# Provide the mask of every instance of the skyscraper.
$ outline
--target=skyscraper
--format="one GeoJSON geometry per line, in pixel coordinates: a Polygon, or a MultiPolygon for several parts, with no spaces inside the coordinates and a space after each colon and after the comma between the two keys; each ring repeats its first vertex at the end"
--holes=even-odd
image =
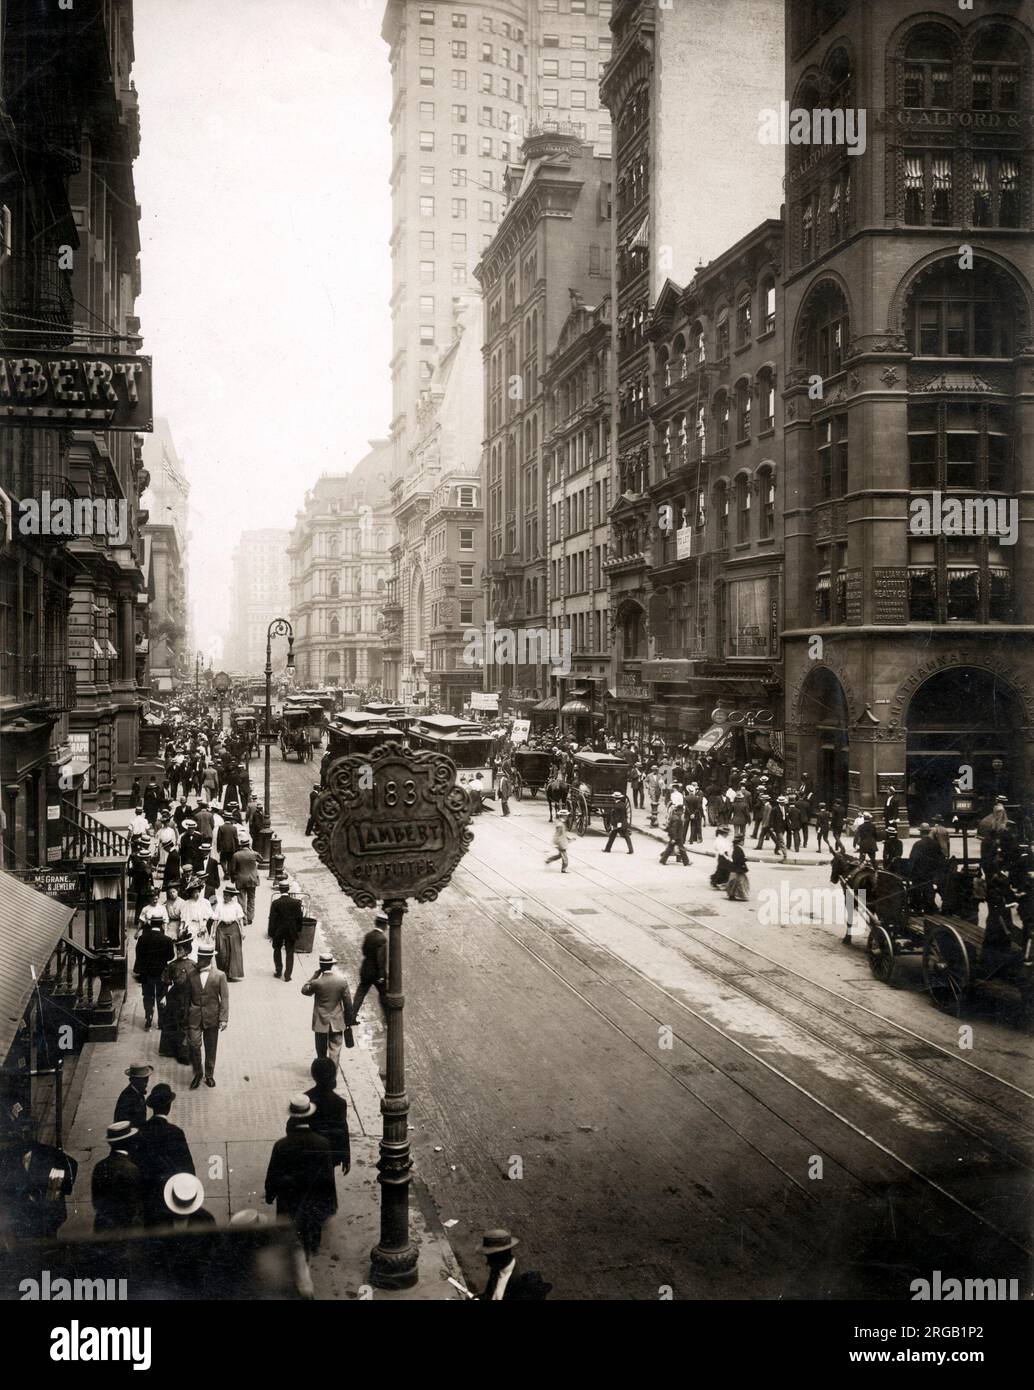
{"type": "Polygon", "coordinates": [[[392,76],[392,361],[393,400],[391,430],[397,474],[405,471],[413,441],[416,402],[430,383],[438,355],[450,345],[454,323],[452,298],[473,282],[473,269],[495,232],[504,207],[504,174],[530,130],[563,128],[595,144],[598,153],[609,153],[611,122],[597,95],[600,69],[610,56],[609,5],[605,0],[496,0],[492,3],[457,0],[419,4],[414,0],[388,0],[381,34],[389,45],[392,76]]]}
{"type": "Polygon", "coordinates": [[[269,528],[242,532],[232,558],[231,619],[224,646],[223,664],[228,671],[241,674],[254,675],[262,671],[265,663],[265,642],[268,625],[275,618],[288,615],[290,604],[290,531],[269,528]]]}

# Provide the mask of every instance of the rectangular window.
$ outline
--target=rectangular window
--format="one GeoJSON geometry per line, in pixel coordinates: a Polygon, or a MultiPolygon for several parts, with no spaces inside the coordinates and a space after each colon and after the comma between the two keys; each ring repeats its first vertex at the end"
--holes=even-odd
{"type": "Polygon", "coordinates": [[[587,48],[587,39],[585,35],[572,35],[570,41],[571,47],[584,49],[587,48]]]}
{"type": "Polygon", "coordinates": [[[586,0],[571,0],[571,4],[570,9],[572,14],[587,14],[586,0]]]}
{"type": "Polygon", "coordinates": [[[494,125],[494,114],[491,106],[482,106],[480,109],[480,124],[490,127],[494,125]]]}
{"type": "Polygon", "coordinates": [[[428,186],[434,185],[435,179],[435,170],[433,166],[420,166],[419,175],[419,180],[421,185],[428,186]]]}
{"type": "Polygon", "coordinates": [[[560,47],[559,35],[544,34],[542,37],[542,41],[543,47],[560,47]]]}
{"type": "Polygon", "coordinates": [[[454,198],[451,202],[451,215],[453,219],[465,218],[467,214],[467,204],[465,199],[454,198]]]}
{"type": "Polygon", "coordinates": [[[458,492],[458,505],[462,508],[472,508],[475,503],[475,490],[473,486],[464,485],[459,487],[458,492]]]}
{"type": "Polygon", "coordinates": [[[419,297],[419,310],[421,315],[425,317],[433,317],[435,313],[435,300],[433,295],[423,295],[419,297]]]}
{"type": "Polygon", "coordinates": [[[460,602],[460,624],[466,626],[470,626],[473,622],[473,600],[460,602]]]}
{"type": "Polygon", "coordinates": [[[426,251],[433,251],[435,248],[435,233],[432,231],[421,231],[419,235],[420,249],[426,251]]]}
{"type": "Polygon", "coordinates": [[[473,587],[474,581],[474,567],[473,563],[459,563],[458,567],[459,575],[459,587],[473,587]]]}
{"type": "Polygon", "coordinates": [[[419,134],[419,148],[425,152],[433,152],[435,148],[435,132],[428,130],[422,130],[419,134]]]}
{"type": "Polygon", "coordinates": [[[550,88],[544,88],[542,91],[542,103],[544,107],[554,108],[559,106],[559,93],[558,89],[550,88]]]}
{"type": "Polygon", "coordinates": [[[482,157],[492,157],[493,150],[492,137],[488,136],[482,136],[479,141],[479,152],[482,157]]]}
{"type": "Polygon", "coordinates": [[[570,65],[570,75],[572,79],[584,79],[587,75],[587,65],[585,61],[572,61],[570,65]]]}
{"type": "Polygon", "coordinates": [[[425,324],[421,324],[419,332],[419,339],[422,344],[433,344],[435,341],[435,329],[433,325],[425,324]]]}
{"type": "Polygon", "coordinates": [[[419,264],[420,281],[424,283],[430,283],[434,281],[435,277],[435,265],[434,261],[422,260],[419,264]]]}
{"type": "Polygon", "coordinates": [[[491,62],[493,61],[493,47],[491,43],[483,42],[481,46],[481,57],[482,61],[491,62]]]}
{"type": "Polygon", "coordinates": [[[433,217],[435,214],[435,200],[433,196],[426,195],[420,198],[420,215],[424,217],[433,217]]]}
{"type": "Polygon", "coordinates": [[[458,29],[466,29],[467,25],[467,17],[465,13],[453,12],[452,17],[452,27],[458,29]]]}
{"type": "Polygon", "coordinates": [[[453,134],[451,138],[451,148],[453,156],[461,156],[466,154],[467,150],[467,137],[463,134],[453,134]]]}
{"type": "Polygon", "coordinates": [[[425,86],[434,86],[435,82],[435,71],[433,67],[419,67],[419,84],[425,86]]]}
{"type": "Polygon", "coordinates": [[[467,169],[460,167],[453,167],[450,172],[452,185],[456,187],[465,187],[467,184],[467,169]]]}
{"type": "Polygon", "coordinates": [[[419,104],[419,115],[421,120],[434,120],[436,107],[434,101],[421,101],[419,104]]]}
{"type": "Polygon", "coordinates": [[[452,267],[452,285],[461,286],[467,284],[467,270],[465,266],[454,264],[452,267]]]}
{"type": "Polygon", "coordinates": [[[455,232],[451,234],[451,248],[453,252],[466,252],[467,248],[467,238],[466,233],[457,233],[455,232]]]}
{"type": "Polygon", "coordinates": [[[559,61],[555,59],[544,59],[542,65],[542,72],[543,76],[552,77],[559,77],[559,61]]]}
{"type": "Polygon", "coordinates": [[[423,57],[433,57],[435,54],[435,43],[433,38],[427,37],[421,37],[419,41],[419,55],[423,57]]]}
{"type": "MultiPolygon", "coordinates": [[[[434,25],[435,21],[435,13],[433,9],[421,9],[419,15],[419,20],[421,25],[434,25]]],[[[421,39],[422,44],[425,40],[421,39]]]]}
{"type": "Polygon", "coordinates": [[[494,211],[492,202],[489,200],[481,200],[480,220],[485,221],[494,221],[494,211]]]}
{"type": "Polygon", "coordinates": [[[585,109],[587,105],[587,99],[585,90],[571,90],[570,97],[570,104],[572,109],[585,109]]]}
{"type": "Polygon", "coordinates": [[[467,74],[465,70],[459,69],[452,69],[452,87],[457,90],[467,90],[467,74]]]}
{"type": "Polygon", "coordinates": [[[453,40],[451,46],[451,52],[453,57],[462,59],[466,59],[467,55],[467,45],[465,41],[461,41],[453,40]]]}
{"type": "Polygon", "coordinates": [[[474,531],[470,528],[461,528],[459,531],[459,549],[462,551],[472,551],[474,548],[474,531]]]}
{"type": "Polygon", "coordinates": [[[770,608],[770,581],[768,576],[756,579],[737,580],[728,585],[729,604],[728,619],[728,654],[732,657],[766,657],[774,655],[773,624],[770,608]]]}
{"type": "Polygon", "coordinates": [[[467,119],[467,106],[460,104],[453,104],[451,109],[453,122],[458,123],[466,123],[467,119]]]}
{"type": "Polygon", "coordinates": [[[491,74],[482,74],[480,88],[483,93],[491,94],[493,91],[493,78],[491,74]]]}

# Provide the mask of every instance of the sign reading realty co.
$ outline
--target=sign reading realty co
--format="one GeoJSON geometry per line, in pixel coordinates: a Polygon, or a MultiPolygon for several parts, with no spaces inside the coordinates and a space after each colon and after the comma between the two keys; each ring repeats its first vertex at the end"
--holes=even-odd
{"type": "Polygon", "coordinates": [[[37,352],[22,356],[0,355],[0,421],[21,426],[54,427],[66,424],[78,424],[105,430],[152,432],[153,426],[151,357],[92,353],[62,350],[49,354],[37,352]]]}

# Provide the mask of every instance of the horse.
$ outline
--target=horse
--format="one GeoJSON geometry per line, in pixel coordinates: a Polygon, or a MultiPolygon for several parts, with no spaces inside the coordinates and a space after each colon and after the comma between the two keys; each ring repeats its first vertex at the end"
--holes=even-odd
{"type": "Polygon", "coordinates": [[[569,786],[562,773],[559,769],[555,769],[545,786],[545,793],[549,811],[549,821],[553,823],[555,811],[555,818],[560,819],[567,806],[569,786]]]}
{"type": "Polygon", "coordinates": [[[840,883],[844,892],[846,909],[845,934],[842,940],[842,944],[851,944],[856,897],[860,892],[863,896],[862,901],[877,887],[878,875],[876,868],[869,862],[860,862],[845,853],[834,852],[831,861],[830,883],[840,883]]]}

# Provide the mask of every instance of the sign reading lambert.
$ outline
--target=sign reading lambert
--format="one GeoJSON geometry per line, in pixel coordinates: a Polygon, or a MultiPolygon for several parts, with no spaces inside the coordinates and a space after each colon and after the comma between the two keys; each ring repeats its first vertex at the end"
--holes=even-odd
{"type": "Polygon", "coordinates": [[[360,907],[373,907],[379,899],[434,900],[449,881],[456,866],[474,838],[468,827],[471,814],[467,791],[456,785],[454,765],[444,755],[425,750],[409,751],[396,743],[387,743],[366,754],[348,754],[331,763],[313,810],[315,828],[314,847],[320,859],[334,874],[342,890],[360,907]]]}
{"type": "Polygon", "coordinates": [[[105,430],[150,432],[153,428],[150,356],[100,354],[62,349],[50,355],[36,352],[26,356],[0,355],[0,418],[12,424],[49,427],[65,422],[93,424],[105,430]]]}

